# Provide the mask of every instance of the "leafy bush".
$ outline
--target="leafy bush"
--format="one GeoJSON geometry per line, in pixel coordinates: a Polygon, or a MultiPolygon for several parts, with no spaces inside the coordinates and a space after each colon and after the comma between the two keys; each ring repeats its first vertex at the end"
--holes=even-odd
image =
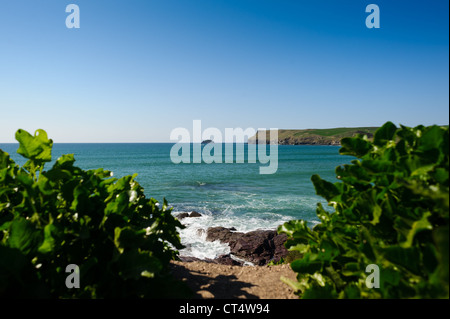
{"type": "Polygon", "coordinates": [[[448,298],[449,294],[449,129],[437,126],[411,128],[402,126],[398,128],[389,121],[376,132],[372,142],[365,136],[342,139],[340,154],[355,156],[352,164],[336,167],[336,175],[340,181],[333,183],[323,180],[317,175],[311,176],[317,194],[325,198],[335,212],[329,213],[318,203],[317,215],[322,221],[311,230],[303,220],[292,221],[280,226],[279,232],[288,234],[287,248],[302,254],[302,258],[292,262],[291,267],[297,274],[298,282],[289,282],[303,298],[448,298]],[[366,267],[372,263],[379,267],[380,288],[368,288],[366,284],[370,271],[366,272],[366,267]]]}
{"type": "Polygon", "coordinates": [[[21,168],[13,162],[8,154],[0,150],[0,297],[93,298],[181,297],[187,291],[169,276],[169,262],[177,256],[177,249],[182,248],[177,228],[183,227],[172,215],[165,202],[161,208],[156,200],[146,198],[141,187],[135,180],[136,175],[116,179],[111,177],[113,173],[101,169],[85,171],[73,165],[75,160],[73,155],[62,155],[49,171],[44,170],[45,163],[50,162],[53,143],[42,129],[37,131],[34,136],[23,130],[17,130],[16,137],[20,144],[17,152],[29,160],[21,168]],[[66,267],[71,263],[79,266],[80,288],[67,289],[65,282],[70,273],[66,273],[66,267]]]}

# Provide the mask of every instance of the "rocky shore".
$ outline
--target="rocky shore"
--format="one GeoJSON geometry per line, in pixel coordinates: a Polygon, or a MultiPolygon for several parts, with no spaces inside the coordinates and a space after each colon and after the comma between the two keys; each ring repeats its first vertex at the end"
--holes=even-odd
{"type": "MultiPolygon", "coordinates": [[[[228,244],[231,253],[212,259],[201,259],[193,257],[180,256],[181,261],[171,261],[172,273],[176,279],[185,282],[194,294],[193,298],[198,299],[298,299],[291,286],[287,285],[282,279],[296,282],[296,274],[291,268],[289,264],[269,265],[270,261],[276,262],[286,257],[288,252],[284,246],[286,235],[280,235],[274,230],[258,230],[242,233],[233,228],[217,227],[211,227],[207,229],[198,229],[202,236],[206,236],[207,241],[217,241],[228,244]],[[250,264],[254,267],[241,267],[250,264]]],[[[176,216],[183,224],[186,218],[198,218],[203,216],[199,213],[194,211],[189,213],[181,213],[176,216]]]]}
{"type": "MultiPolygon", "coordinates": [[[[270,131],[265,131],[266,136],[264,140],[266,144],[291,145],[327,145],[340,146],[342,138],[349,137],[354,137],[361,134],[366,135],[369,139],[373,138],[375,131],[379,128],[375,127],[357,127],[353,128],[342,128],[320,129],[288,130],[284,129],[278,130],[277,139],[271,139],[270,131]]],[[[258,131],[256,135],[249,138],[248,141],[249,144],[257,144],[260,138],[264,138],[263,132],[258,131]]]]}
{"type": "MultiPolygon", "coordinates": [[[[287,239],[286,234],[278,234],[276,230],[257,230],[245,233],[237,232],[235,228],[215,227],[211,227],[206,230],[206,240],[211,242],[217,240],[230,246],[230,254],[222,255],[214,259],[207,259],[201,260],[194,257],[180,256],[181,261],[187,262],[198,261],[202,261],[210,263],[229,265],[243,265],[249,263],[259,266],[263,266],[271,262],[277,262],[286,257],[288,252],[284,245],[287,239]]],[[[189,213],[182,213],[176,217],[180,220],[187,218],[193,218],[202,216],[197,211],[189,213]]]]}

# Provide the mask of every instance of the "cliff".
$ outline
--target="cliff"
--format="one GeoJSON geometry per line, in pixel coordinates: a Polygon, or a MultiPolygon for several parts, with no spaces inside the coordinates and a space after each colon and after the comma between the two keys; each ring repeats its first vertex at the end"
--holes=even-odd
{"type": "MultiPolygon", "coordinates": [[[[345,137],[353,137],[359,134],[366,134],[370,140],[373,136],[374,133],[379,127],[357,127],[355,128],[342,128],[320,129],[310,129],[298,130],[284,129],[278,130],[278,144],[281,145],[340,145],[340,140],[345,137]]],[[[262,132],[258,132],[255,136],[249,138],[248,143],[253,144],[257,143],[259,134],[265,134],[262,132]]],[[[266,131],[266,143],[269,144],[270,138],[270,131],[266,131]]]]}

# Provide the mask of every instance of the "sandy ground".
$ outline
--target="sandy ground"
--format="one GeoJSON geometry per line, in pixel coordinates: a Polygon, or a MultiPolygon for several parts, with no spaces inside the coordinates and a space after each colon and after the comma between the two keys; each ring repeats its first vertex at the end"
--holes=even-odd
{"type": "Polygon", "coordinates": [[[173,274],[177,279],[185,281],[194,293],[196,293],[195,298],[200,298],[235,299],[239,298],[248,299],[296,299],[297,297],[289,286],[280,280],[282,276],[295,281],[296,279],[295,273],[291,270],[290,265],[262,266],[233,266],[201,262],[184,262],[174,261],[171,265],[173,270],[173,274]]]}

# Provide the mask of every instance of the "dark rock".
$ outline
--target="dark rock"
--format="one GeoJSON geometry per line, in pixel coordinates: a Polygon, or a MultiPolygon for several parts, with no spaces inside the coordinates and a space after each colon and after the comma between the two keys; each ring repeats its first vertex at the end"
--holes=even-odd
{"type": "Polygon", "coordinates": [[[179,259],[183,262],[189,262],[202,261],[206,261],[195,257],[189,256],[179,256],[179,259]]]}
{"type": "Polygon", "coordinates": [[[217,257],[214,259],[206,258],[204,259],[200,259],[196,257],[188,256],[179,256],[179,259],[183,262],[202,262],[218,264],[234,266],[243,266],[243,263],[233,259],[232,258],[230,254],[224,254],[226,255],[221,255],[217,257]]]}
{"type": "Polygon", "coordinates": [[[243,262],[240,262],[236,260],[232,259],[230,254],[225,254],[227,255],[221,255],[214,259],[214,262],[218,264],[228,265],[239,266],[243,266],[243,262]]]}
{"type": "Polygon", "coordinates": [[[181,213],[179,214],[175,217],[179,220],[183,219],[184,218],[189,217],[189,213],[181,213]]]}
{"type": "Polygon", "coordinates": [[[192,213],[181,213],[176,216],[178,220],[179,220],[189,217],[199,217],[203,216],[199,213],[195,211],[190,212],[192,213]]]}
{"type": "Polygon", "coordinates": [[[286,236],[278,235],[275,230],[257,230],[242,235],[237,241],[229,244],[231,253],[237,256],[247,260],[257,265],[263,265],[272,260],[276,261],[288,254],[284,244],[286,240],[286,236]]]}
{"type": "Polygon", "coordinates": [[[220,227],[212,227],[207,229],[207,233],[206,240],[211,242],[214,241],[218,240],[223,243],[228,243],[237,239],[242,233],[237,233],[227,228],[222,227],[218,226],[220,227]]]}
{"type": "Polygon", "coordinates": [[[207,235],[206,240],[211,241],[218,240],[223,243],[228,243],[231,254],[235,255],[245,260],[258,265],[264,265],[271,261],[277,262],[282,258],[286,258],[288,251],[284,246],[287,236],[284,234],[279,235],[275,230],[258,230],[246,233],[234,232],[229,229],[222,227],[212,227],[207,230],[207,235]]]}
{"type": "Polygon", "coordinates": [[[285,259],[288,254],[288,251],[284,244],[286,243],[287,239],[287,235],[285,234],[276,234],[278,235],[274,236],[273,241],[275,247],[273,257],[273,261],[276,262],[280,261],[281,258],[285,259]]]}
{"type": "Polygon", "coordinates": [[[189,215],[189,217],[200,217],[203,216],[199,213],[195,211],[192,211],[189,215]]]}

